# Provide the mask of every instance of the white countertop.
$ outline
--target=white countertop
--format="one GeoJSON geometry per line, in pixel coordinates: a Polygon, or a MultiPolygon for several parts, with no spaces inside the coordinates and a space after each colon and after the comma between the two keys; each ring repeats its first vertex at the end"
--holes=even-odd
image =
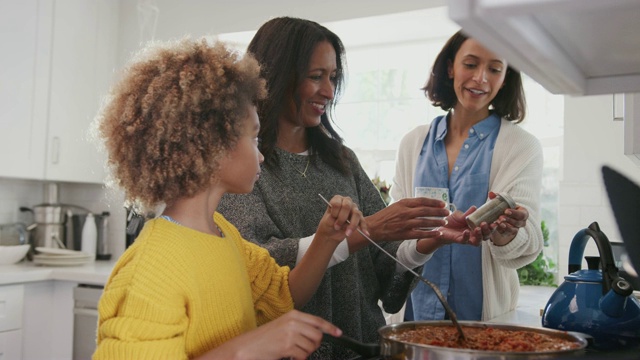
{"type": "Polygon", "coordinates": [[[94,285],[104,285],[107,281],[112,269],[115,264],[115,260],[107,261],[96,260],[95,262],[79,266],[46,266],[36,265],[32,262],[26,261],[13,265],[0,265],[0,285],[51,280],[59,280],[75,282],[94,285]]]}

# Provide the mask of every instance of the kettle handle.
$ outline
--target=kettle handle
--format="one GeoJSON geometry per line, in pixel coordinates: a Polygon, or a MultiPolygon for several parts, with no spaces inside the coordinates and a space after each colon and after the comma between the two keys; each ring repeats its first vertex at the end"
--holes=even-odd
{"type": "Polygon", "coordinates": [[[628,288],[621,283],[627,282],[618,275],[618,269],[615,264],[610,243],[606,235],[601,231],[597,222],[592,222],[587,229],[580,230],[574,237],[570,245],[568,270],[570,274],[581,269],[582,261],[586,244],[589,238],[593,238],[596,243],[600,256],[600,265],[602,270],[603,280],[603,294],[607,293],[612,287],[615,292],[621,295],[626,296],[630,295],[633,290],[630,286],[628,288]]]}

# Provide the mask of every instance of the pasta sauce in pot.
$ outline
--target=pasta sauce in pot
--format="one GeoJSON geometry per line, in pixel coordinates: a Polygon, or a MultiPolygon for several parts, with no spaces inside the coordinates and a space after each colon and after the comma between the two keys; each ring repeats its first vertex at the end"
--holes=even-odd
{"type": "Polygon", "coordinates": [[[510,330],[487,327],[462,327],[467,340],[459,342],[457,328],[450,326],[421,326],[416,328],[398,330],[388,334],[388,338],[396,341],[414,344],[420,344],[451,348],[489,351],[512,352],[540,352],[576,349],[580,347],[579,343],[550,335],[526,330],[510,330]]]}

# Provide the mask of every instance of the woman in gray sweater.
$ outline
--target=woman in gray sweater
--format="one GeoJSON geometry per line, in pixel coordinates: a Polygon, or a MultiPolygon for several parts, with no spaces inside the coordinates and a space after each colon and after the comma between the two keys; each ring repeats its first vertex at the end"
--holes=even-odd
{"type": "MultiPolygon", "coordinates": [[[[293,267],[306,251],[326,207],[319,194],[327,198],[337,195],[350,197],[365,215],[370,237],[411,268],[419,268],[429,257],[419,252],[416,240],[404,241],[399,240],[437,237],[439,232],[420,229],[444,225],[444,220],[423,218],[427,216],[443,217],[449,214],[443,201],[424,198],[405,199],[387,207],[353,152],[344,146],[341,138],[333,128],[328,114],[333,108],[344,79],[344,48],[340,39],[331,31],[312,21],[287,17],[271,19],[259,29],[248,48],[261,65],[261,74],[267,80],[268,98],[258,103],[260,122],[260,149],[265,158],[260,177],[251,193],[240,195],[225,195],[217,209],[239,229],[243,237],[266,248],[279,264],[293,267]]],[[[399,312],[415,282],[415,278],[358,233],[352,233],[336,250],[318,290],[302,310],[321,317],[340,327],[345,335],[366,342],[378,342],[377,329],[386,323],[378,301],[389,314],[399,312]]],[[[356,355],[347,349],[324,342],[311,359],[346,359],[356,355]]]]}

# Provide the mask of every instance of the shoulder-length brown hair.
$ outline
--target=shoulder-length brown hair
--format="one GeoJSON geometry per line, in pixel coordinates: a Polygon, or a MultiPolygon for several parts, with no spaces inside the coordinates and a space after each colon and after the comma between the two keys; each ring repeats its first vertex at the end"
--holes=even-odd
{"type": "MultiPolygon", "coordinates": [[[[436,58],[434,62],[430,76],[426,84],[422,89],[433,105],[448,111],[454,107],[458,101],[453,86],[453,79],[449,79],[448,70],[449,65],[453,63],[456,55],[462,45],[469,37],[461,31],[458,31],[448,40],[436,58]]],[[[519,71],[512,67],[508,66],[503,86],[491,103],[494,112],[501,117],[513,122],[518,123],[524,120],[526,111],[526,104],[521,75],[519,71]]]]}
{"type": "Polygon", "coordinates": [[[320,126],[306,129],[311,156],[318,156],[327,164],[345,174],[349,173],[348,154],[343,145],[343,140],[331,125],[336,102],[344,85],[344,76],[346,64],[344,45],[337,35],[318,23],[308,20],[290,17],[279,17],[270,20],[261,26],[249,44],[247,51],[257,59],[261,67],[261,76],[267,81],[268,97],[257,104],[261,126],[260,133],[261,144],[260,149],[265,158],[265,165],[276,168],[275,150],[278,132],[278,119],[286,108],[287,101],[292,95],[296,106],[300,106],[300,100],[297,94],[297,89],[307,75],[312,54],[318,43],[328,41],[335,49],[337,66],[334,98],[327,107],[327,112],[321,116],[320,126]]]}

